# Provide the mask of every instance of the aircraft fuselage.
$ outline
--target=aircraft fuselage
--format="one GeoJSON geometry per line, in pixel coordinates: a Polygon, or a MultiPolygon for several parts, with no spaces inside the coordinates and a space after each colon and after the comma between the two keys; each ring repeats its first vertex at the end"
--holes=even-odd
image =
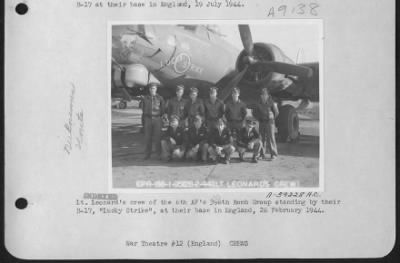
{"type": "Polygon", "coordinates": [[[215,83],[229,72],[234,70],[236,58],[240,51],[220,37],[209,31],[203,26],[193,26],[187,25],[183,26],[169,25],[143,25],[141,30],[143,31],[148,41],[140,36],[129,31],[130,26],[118,26],[113,32],[113,37],[121,38],[119,46],[113,47],[113,57],[122,65],[137,63],[145,65],[148,69],[156,77],[160,80],[172,80],[178,78],[186,78],[215,83]]]}

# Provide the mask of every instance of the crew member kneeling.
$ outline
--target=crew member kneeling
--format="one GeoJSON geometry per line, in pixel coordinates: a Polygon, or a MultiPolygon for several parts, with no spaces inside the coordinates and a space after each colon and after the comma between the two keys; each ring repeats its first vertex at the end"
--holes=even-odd
{"type": "Polygon", "coordinates": [[[237,139],[237,144],[239,156],[240,161],[243,161],[246,150],[250,150],[253,151],[253,155],[252,160],[253,163],[256,163],[260,153],[260,150],[262,147],[260,136],[255,127],[255,122],[252,118],[248,117],[247,119],[246,117],[246,126],[242,128],[238,134],[237,139]]]}
{"type": "Polygon", "coordinates": [[[212,129],[210,133],[209,140],[209,145],[208,151],[210,159],[215,162],[223,160],[225,164],[229,164],[231,155],[235,150],[234,146],[232,144],[232,136],[230,131],[225,125],[224,119],[219,118],[217,124],[217,128],[212,129]]]}
{"type": "Polygon", "coordinates": [[[161,143],[163,154],[167,161],[178,160],[182,159],[184,155],[184,128],[179,126],[179,118],[173,114],[170,119],[170,123],[168,128],[165,132],[163,139],[162,138],[161,143]]]}
{"type": "Polygon", "coordinates": [[[201,159],[204,163],[207,159],[207,151],[208,147],[207,140],[207,128],[202,125],[202,120],[201,116],[197,115],[194,118],[194,126],[190,127],[188,131],[187,138],[187,147],[186,158],[190,160],[199,160],[201,159]]]}

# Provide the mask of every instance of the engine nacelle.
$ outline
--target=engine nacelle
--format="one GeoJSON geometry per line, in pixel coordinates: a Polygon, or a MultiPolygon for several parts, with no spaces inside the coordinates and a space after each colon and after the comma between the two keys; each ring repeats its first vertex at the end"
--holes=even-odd
{"type": "MultiPolygon", "coordinates": [[[[279,73],[273,72],[266,68],[261,65],[254,64],[254,65],[249,64],[247,59],[248,55],[244,49],[239,55],[236,62],[236,69],[241,72],[247,64],[249,67],[242,79],[242,81],[245,85],[256,86],[264,85],[282,79],[283,75],[279,73]]],[[[289,63],[293,63],[278,47],[272,44],[262,43],[254,43],[254,45],[252,57],[258,61],[265,62],[273,61],[289,63]]]]}
{"type": "Polygon", "coordinates": [[[120,88],[122,87],[127,88],[132,88],[136,86],[145,86],[151,83],[155,83],[160,84],[160,82],[148,71],[146,67],[141,64],[132,64],[130,65],[124,66],[124,70],[118,67],[115,67],[113,73],[113,81],[116,86],[120,88]]]}

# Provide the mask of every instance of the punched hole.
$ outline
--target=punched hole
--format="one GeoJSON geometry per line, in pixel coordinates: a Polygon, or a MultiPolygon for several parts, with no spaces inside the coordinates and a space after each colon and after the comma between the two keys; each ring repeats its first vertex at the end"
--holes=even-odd
{"type": "Polygon", "coordinates": [[[19,3],[15,8],[16,13],[20,14],[18,15],[23,15],[27,13],[28,11],[28,6],[24,3],[19,3]]]}
{"type": "Polygon", "coordinates": [[[25,209],[27,207],[28,203],[26,199],[24,198],[18,198],[15,203],[15,206],[19,209],[25,209]]]}

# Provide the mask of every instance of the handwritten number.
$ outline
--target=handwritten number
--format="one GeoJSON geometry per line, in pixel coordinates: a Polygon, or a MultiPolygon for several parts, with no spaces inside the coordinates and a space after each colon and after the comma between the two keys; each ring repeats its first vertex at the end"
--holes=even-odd
{"type": "Polygon", "coordinates": [[[283,16],[287,15],[286,14],[286,12],[287,6],[285,5],[281,5],[278,9],[278,11],[282,11],[283,12],[283,16]]]}
{"type": "Polygon", "coordinates": [[[320,6],[316,3],[310,3],[310,14],[316,16],[318,15],[318,13],[316,9],[320,6]]]}
{"type": "Polygon", "coordinates": [[[298,6],[299,10],[298,10],[297,14],[300,14],[301,15],[305,13],[304,10],[305,5],[303,4],[299,4],[298,6]]]}
{"type": "MultiPolygon", "coordinates": [[[[277,9],[278,14],[282,16],[286,16],[288,9],[291,14],[302,15],[308,15],[309,11],[309,15],[316,16],[318,16],[318,12],[317,8],[319,7],[319,4],[313,2],[308,4],[301,3],[293,7],[285,5],[280,5],[277,9]]],[[[275,17],[275,9],[274,7],[270,7],[267,17],[275,17]]]]}

